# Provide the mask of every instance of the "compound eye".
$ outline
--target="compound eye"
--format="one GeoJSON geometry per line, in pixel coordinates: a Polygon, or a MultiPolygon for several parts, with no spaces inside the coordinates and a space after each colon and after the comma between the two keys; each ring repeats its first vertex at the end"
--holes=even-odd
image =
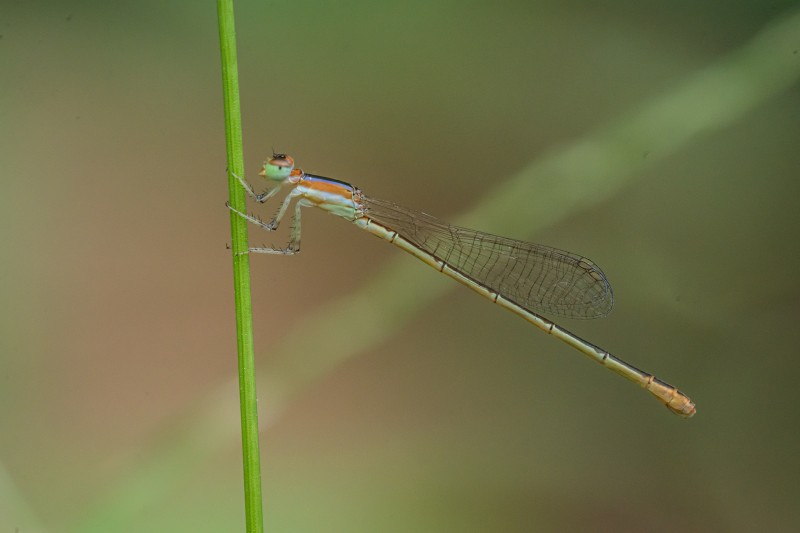
{"type": "Polygon", "coordinates": [[[268,160],[264,165],[262,172],[260,174],[267,178],[274,181],[283,181],[290,176],[294,168],[294,159],[285,154],[273,154],[273,157],[268,160]]]}

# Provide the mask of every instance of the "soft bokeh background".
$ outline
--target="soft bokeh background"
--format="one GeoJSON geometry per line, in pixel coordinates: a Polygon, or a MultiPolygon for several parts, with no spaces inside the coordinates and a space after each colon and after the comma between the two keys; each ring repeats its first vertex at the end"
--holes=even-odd
{"type": "MultiPolygon", "coordinates": [[[[797,238],[800,155],[800,30],[766,54],[786,67],[769,70],[758,56],[719,90],[691,93],[692,115],[719,108],[705,126],[657,143],[661,131],[682,130],[686,108],[648,118],[653,104],[712,72],[729,72],[726,62],[787,21],[798,19],[791,2],[617,2],[238,2],[237,11],[246,163],[251,180],[271,148],[292,153],[304,169],[353,182],[368,192],[457,221],[520,179],[559,214],[542,217],[539,208],[513,209],[517,230],[487,217],[478,227],[583,253],[601,265],[615,287],[616,309],[606,320],[563,323],[566,327],[680,387],[698,403],[696,418],[679,420],[626,381],[378,240],[322,212],[306,212],[301,255],[252,258],[267,530],[275,531],[792,531],[798,527],[798,343],[800,245],[797,238]],[[556,179],[580,199],[562,206],[537,164],[645,116],[646,135],[623,143],[597,170],[580,164],[556,179]],[[741,98],[750,83],[768,87],[757,97],[741,98]],[[606,175],[625,178],[600,194],[606,175]]],[[[242,531],[243,515],[228,210],[215,6],[210,2],[5,2],[0,9],[0,143],[2,252],[0,370],[0,531],[242,531]]],[[[253,244],[280,243],[286,236],[252,233],[253,244]]]]}

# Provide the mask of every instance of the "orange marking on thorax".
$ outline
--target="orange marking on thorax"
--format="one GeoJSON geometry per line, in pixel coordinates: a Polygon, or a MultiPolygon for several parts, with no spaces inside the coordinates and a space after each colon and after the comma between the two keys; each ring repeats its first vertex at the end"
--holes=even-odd
{"type": "Polygon", "coordinates": [[[303,184],[310,189],[316,190],[322,192],[339,194],[345,197],[349,197],[352,195],[352,191],[346,187],[337,183],[325,182],[316,180],[312,181],[308,180],[304,180],[303,184]]]}
{"type": "MultiPolygon", "coordinates": [[[[352,198],[353,192],[351,188],[341,184],[333,182],[314,179],[315,180],[307,180],[305,179],[301,181],[301,185],[312,191],[319,192],[325,194],[334,194],[348,200],[352,198]]],[[[321,200],[312,196],[308,197],[308,198],[318,204],[321,200]]]]}

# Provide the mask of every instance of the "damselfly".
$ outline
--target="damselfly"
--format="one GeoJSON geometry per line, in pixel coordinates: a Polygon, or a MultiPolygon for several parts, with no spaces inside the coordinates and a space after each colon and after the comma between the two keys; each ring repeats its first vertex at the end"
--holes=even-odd
{"type": "Polygon", "coordinates": [[[359,189],[346,182],[306,173],[294,166],[294,159],[284,154],[273,154],[259,174],[278,185],[259,194],[241,177],[237,177],[249,195],[259,203],[265,203],[285,185],[292,187],[275,218],[267,223],[258,218],[228,207],[244,219],[267,230],[277,229],[292,201],[297,199],[289,242],[286,248],[250,248],[249,252],[290,255],[300,251],[301,207],[314,206],[346,219],[363,229],[399,247],[430,266],[462,283],[500,306],[504,307],[610,369],[646,389],[675,414],[688,418],[695,414],[695,404],[676,388],[650,374],[640,370],[545,318],[538,313],[581,319],[603,317],[611,311],[613,300],[610,284],[598,266],[588,259],[572,253],[541,245],[506,238],[448,224],[427,214],[364,195],[359,189]]]}

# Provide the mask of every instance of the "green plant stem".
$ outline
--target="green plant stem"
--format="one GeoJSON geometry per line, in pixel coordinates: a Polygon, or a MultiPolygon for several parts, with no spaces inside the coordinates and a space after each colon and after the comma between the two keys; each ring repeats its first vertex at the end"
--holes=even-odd
{"type": "MultiPolygon", "coordinates": [[[[246,522],[246,532],[263,532],[263,521],[257,404],[252,323],[252,313],[248,248],[248,236],[247,221],[230,213],[233,260],[234,286],[238,357],[241,424],[246,522]]],[[[241,212],[246,210],[246,197],[240,184],[232,174],[244,175],[241,118],[239,95],[233,5],[231,0],[217,0],[224,103],[230,205],[241,212]]]]}

